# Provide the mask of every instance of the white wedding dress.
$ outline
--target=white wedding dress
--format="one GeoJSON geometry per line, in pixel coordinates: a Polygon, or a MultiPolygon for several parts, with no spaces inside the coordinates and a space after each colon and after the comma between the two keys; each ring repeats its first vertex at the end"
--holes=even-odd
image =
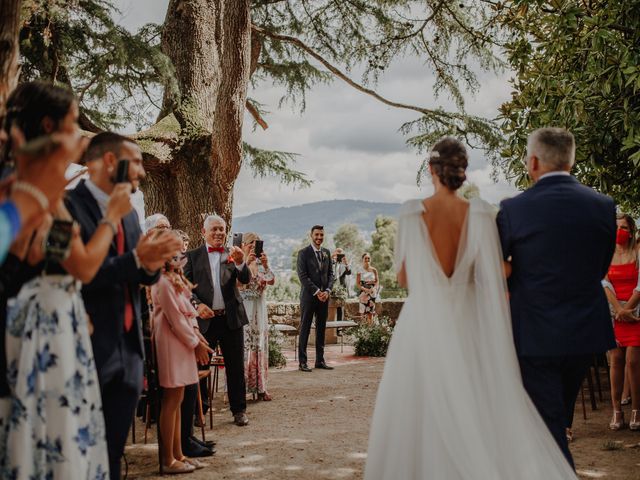
{"type": "Polygon", "coordinates": [[[445,275],[435,254],[422,214],[424,207],[420,200],[409,201],[401,208],[396,243],[396,266],[405,265],[410,293],[395,327],[378,393],[370,435],[364,480],[538,480],[577,479],[523,388],[513,341],[506,288],[502,273],[502,260],[492,207],[475,198],[471,203],[459,247],[455,270],[450,279],[445,275]]]}

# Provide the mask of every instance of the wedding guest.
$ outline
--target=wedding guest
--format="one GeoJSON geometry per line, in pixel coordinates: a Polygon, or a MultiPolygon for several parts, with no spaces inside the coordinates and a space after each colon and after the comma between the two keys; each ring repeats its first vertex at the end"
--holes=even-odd
{"type": "Polygon", "coordinates": [[[185,386],[197,383],[198,379],[197,363],[208,365],[208,354],[214,352],[197,332],[196,311],[190,302],[193,285],[184,277],[183,268],[187,258],[180,255],[166,263],[159,281],[151,287],[153,306],[153,336],[155,347],[160,385],[163,389],[160,414],[160,432],[162,441],[161,454],[164,473],[186,473],[206,465],[194,459],[187,459],[182,453],[180,407],[183,397],[185,386]]]}
{"type": "MultiPolygon", "coordinates": [[[[245,262],[245,255],[241,248],[235,246],[228,249],[224,247],[227,237],[226,222],[220,216],[210,215],[205,220],[201,231],[206,244],[187,253],[188,262],[185,268],[185,276],[196,285],[192,297],[198,311],[200,331],[213,348],[220,342],[226,371],[230,409],[236,426],[246,426],[249,422],[246,412],[246,390],[244,374],[244,348],[243,327],[249,322],[237,288],[237,282],[248,284],[251,278],[251,274],[245,262]]],[[[203,396],[203,404],[209,408],[205,380],[200,386],[203,396]]]]}
{"type": "MultiPolygon", "coordinates": [[[[332,261],[334,272],[334,276],[338,281],[339,285],[348,293],[347,276],[351,276],[352,272],[346,256],[342,248],[336,248],[332,255],[332,261]]],[[[341,304],[336,307],[336,318],[338,321],[342,321],[344,316],[344,308],[341,304]]]]}
{"type": "Polygon", "coordinates": [[[636,226],[632,217],[626,214],[622,214],[617,217],[616,249],[606,278],[603,283],[613,316],[615,336],[617,347],[609,351],[611,393],[613,414],[608,428],[619,431],[624,425],[624,416],[621,407],[625,374],[625,366],[628,375],[632,409],[629,425],[630,430],[640,430],[640,418],[638,414],[640,407],[640,323],[638,318],[631,312],[637,302],[638,295],[634,295],[634,289],[638,289],[638,254],[635,243],[636,226]]]}
{"type": "Polygon", "coordinates": [[[376,301],[379,284],[378,272],[371,264],[371,255],[365,252],[362,256],[362,269],[357,273],[356,282],[357,286],[360,290],[359,301],[359,311],[364,317],[367,324],[372,324],[376,313],[376,301]]]}
{"type": "MultiPolygon", "coordinates": [[[[104,422],[98,380],[89,335],[89,329],[78,280],[88,284],[94,278],[107,254],[115,233],[111,225],[118,221],[132,209],[129,197],[130,184],[121,184],[105,200],[105,220],[83,241],[62,202],[58,202],[54,212],[57,223],[48,215],[33,239],[26,237],[14,245],[17,258],[26,256],[31,266],[23,264],[21,268],[33,277],[20,288],[21,281],[14,280],[15,293],[20,291],[8,310],[6,335],[2,337],[8,360],[10,397],[0,400],[0,478],[104,478],[109,472],[104,422]]],[[[78,108],[76,100],[67,89],[39,83],[26,83],[15,92],[18,98],[10,98],[9,104],[21,106],[15,116],[25,133],[25,140],[61,132],[72,135],[78,132],[78,108]]]]}
{"type": "Polygon", "coordinates": [[[169,221],[165,215],[158,213],[146,217],[144,224],[144,233],[148,232],[152,230],[167,230],[171,229],[171,225],[169,221]]]}
{"type": "Polygon", "coordinates": [[[265,290],[268,285],[274,285],[275,277],[269,267],[267,255],[263,250],[258,259],[256,256],[255,243],[261,240],[255,232],[243,233],[242,246],[251,275],[251,280],[248,284],[239,286],[244,305],[249,322],[245,327],[245,380],[248,393],[256,395],[261,400],[271,402],[272,398],[267,389],[267,382],[269,362],[269,329],[265,290]]]}
{"type": "Polygon", "coordinates": [[[182,230],[176,229],[176,232],[180,237],[183,243],[182,252],[182,253],[186,253],[186,251],[188,251],[189,244],[190,242],[190,238],[188,234],[182,230]]]}
{"type": "Polygon", "coordinates": [[[151,285],[159,279],[160,268],[180,250],[181,242],[167,232],[154,236],[142,236],[136,211],[132,211],[119,222],[110,222],[105,217],[107,198],[116,188],[115,175],[120,158],[129,160],[128,178],[134,191],[145,175],[140,147],[132,140],[114,133],[104,132],[93,137],[85,155],[90,177],[68,193],[68,207],[75,220],[80,224],[82,236],[85,241],[105,222],[115,235],[115,248],[111,248],[94,279],[82,287],[84,303],[95,329],[91,339],[100,383],[109,457],[109,471],[112,480],[120,479],[120,462],[141,389],[143,376],[143,340],[140,309],[141,299],[139,285],[151,285]]]}

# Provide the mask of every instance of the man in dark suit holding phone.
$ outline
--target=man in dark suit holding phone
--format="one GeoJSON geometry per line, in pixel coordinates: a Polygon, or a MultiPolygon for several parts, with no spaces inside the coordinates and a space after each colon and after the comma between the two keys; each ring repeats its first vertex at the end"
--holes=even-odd
{"type": "MultiPolygon", "coordinates": [[[[198,312],[198,323],[200,331],[213,349],[220,343],[224,360],[227,377],[230,408],[236,425],[243,426],[249,424],[246,412],[246,390],[244,372],[244,343],[243,326],[249,323],[236,282],[246,284],[250,282],[251,274],[245,260],[243,250],[235,245],[237,241],[234,237],[234,245],[230,250],[224,247],[227,236],[226,223],[220,216],[212,215],[205,219],[202,233],[206,244],[186,253],[188,262],[184,269],[185,275],[196,287],[193,291],[192,300],[198,312]]],[[[201,388],[202,392],[206,392],[206,383],[201,388]]],[[[207,400],[203,394],[203,401],[207,400]]]]}
{"type": "Polygon", "coordinates": [[[328,315],[329,296],[334,282],[334,274],[329,250],[321,247],[324,240],[324,227],[315,224],[310,231],[311,245],[298,251],[297,264],[297,272],[301,285],[300,302],[301,316],[299,350],[299,370],[305,372],[312,372],[307,363],[307,344],[313,318],[315,317],[316,337],[316,351],[315,368],[329,370],[334,368],[327,365],[324,359],[324,349],[326,322],[328,315]]]}
{"type": "Polygon", "coordinates": [[[140,148],[131,139],[107,131],[93,137],[85,155],[89,168],[90,180],[83,181],[67,195],[67,209],[80,226],[83,242],[88,243],[100,223],[108,223],[114,232],[114,241],[105,260],[93,280],[81,288],[86,310],[94,328],[91,339],[101,390],[110,468],[110,479],[120,479],[120,463],[129,430],[142,387],[143,365],[143,338],[141,329],[139,284],[151,285],[158,280],[160,267],[180,250],[181,241],[171,235],[163,234],[154,238],[141,236],[138,218],[135,210],[124,217],[118,226],[103,218],[110,195],[116,184],[116,171],[120,164],[121,180],[130,181],[134,190],[145,175],[140,148]],[[128,163],[128,168],[124,168],[123,163],[128,163]]]}

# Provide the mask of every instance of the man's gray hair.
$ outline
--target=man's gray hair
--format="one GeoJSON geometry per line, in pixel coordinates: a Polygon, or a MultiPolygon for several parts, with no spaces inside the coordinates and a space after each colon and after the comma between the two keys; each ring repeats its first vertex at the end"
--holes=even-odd
{"type": "Polygon", "coordinates": [[[529,135],[527,143],[527,159],[535,156],[548,168],[552,170],[564,170],[573,166],[575,161],[575,140],[573,134],[569,131],[562,128],[548,127],[538,129],[534,131],[529,135]]]}
{"type": "Polygon", "coordinates": [[[214,215],[208,215],[205,219],[203,223],[203,226],[206,231],[212,222],[222,222],[226,227],[226,222],[223,218],[216,214],[212,214],[214,215]]]}
{"type": "Polygon", "coordinates": [[[166,216],[162,214],[159,213],[148,216],[145,220],[144,228],[146,232],[156,227],[159,221],[163,219],[169,223],[170,225],[170,223],[166,216]]]}

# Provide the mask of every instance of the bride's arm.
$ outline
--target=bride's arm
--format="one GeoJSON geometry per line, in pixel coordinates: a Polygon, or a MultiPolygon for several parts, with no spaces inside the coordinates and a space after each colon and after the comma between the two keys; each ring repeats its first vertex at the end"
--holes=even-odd
{"type": "Polygon", "coordinates": [[[403,288],[408,288],[406,272],[405,263],[403,262],[401,267],[397,274],[397,276],[398,284],[403,288]]]}

